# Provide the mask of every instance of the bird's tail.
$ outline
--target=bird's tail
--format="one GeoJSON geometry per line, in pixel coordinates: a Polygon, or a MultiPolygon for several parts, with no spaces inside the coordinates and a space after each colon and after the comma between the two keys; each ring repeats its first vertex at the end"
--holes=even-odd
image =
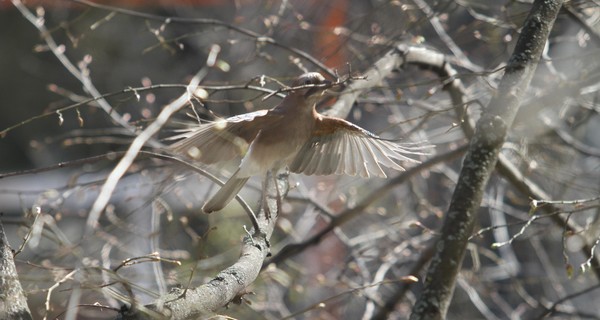
{"type": "Polygon", "coordinates": [[[243,186],[245,185],[249,178],[249,177],[238,178],[239,168],[234,175],[210,198],[208,202],[205,203],[202,209],[205,213],[209,213],[223,209],[238,193],[243,186]]]}

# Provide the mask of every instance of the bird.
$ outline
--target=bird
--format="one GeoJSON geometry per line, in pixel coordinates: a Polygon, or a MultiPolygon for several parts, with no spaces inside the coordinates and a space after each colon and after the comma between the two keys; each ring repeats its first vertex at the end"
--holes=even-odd
{"type": "Polygon", "coordinates": [[[237,194],[252,176],[261,175],[287,167],[292,172],[307,175],[342,175],[359,176],[367,178],[371,176],[386,177],[382,166],[401,171],[405,170],[398,161],[418,163],[412,156],[423,154],[415,144],[401,144],[391,140],[384,139],[344,119],[323,115],[316,111],[316,104],[333,83],[317,72],[308,72],[297,77],[292,83],[287,95],[278,105],[271,109],[261,110],[203,123],[171,138],[180,140],[168,146],[172,151],[208,165],[235,160],[239,165],[233,174],[226,182],[201,208],[206,214],[223,209],[237,194]]]}

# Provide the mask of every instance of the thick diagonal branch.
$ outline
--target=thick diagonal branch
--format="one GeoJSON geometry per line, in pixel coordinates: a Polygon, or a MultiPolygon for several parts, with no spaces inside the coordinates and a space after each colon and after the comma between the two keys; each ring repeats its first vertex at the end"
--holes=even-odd
{"type": "Polygon", "coordinates": [[[446,217],[436,248],[436,252],[428,270],[423,291],[414,308],[410,319],[445,319],[455,286],[456,278],[462,264],[468,240],[471,235],[486,185],[497,163],[499,152],[516,115],[521,101],[526,93],[555,20],[563,1],[537,0],[533,5],[509,62],[497,93],[492,99],[477,124],[476,131],[465,159],[446,217]]]}

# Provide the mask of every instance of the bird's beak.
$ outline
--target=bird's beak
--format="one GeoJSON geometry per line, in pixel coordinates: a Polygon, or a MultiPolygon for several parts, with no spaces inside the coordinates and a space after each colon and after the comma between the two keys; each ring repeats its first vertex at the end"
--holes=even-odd
{"type": "Polygon", "coordinates": [[[324,80],[326,81],[323,81],[324,86],[325,85],[323,89],[322,90],[321,95],[324,95],[328,90],[330,88],[333,86],[333,82],[328,80],[324,80]]]}
{"type": "Polygon", "coordinates": [[[311,96],[312,95],[316,93],[321,93],[318,95],[322,95],[328,88],[331,88],[333,83],[332,82],[328,80],[324,80],[318,87],[311,88],[306,92],[305,97],[311,96]]]}

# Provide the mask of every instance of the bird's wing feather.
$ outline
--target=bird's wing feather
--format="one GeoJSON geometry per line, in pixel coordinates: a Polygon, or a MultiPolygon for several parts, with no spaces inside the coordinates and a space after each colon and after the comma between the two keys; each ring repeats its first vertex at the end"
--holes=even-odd
{"type": "Polygon", "coordinates": [[[319,115],[311,139],[305,143],[289,166],[291,171],[308,175],[323,175],[334,174],[359,175],[363,177],[375,176],[386,177],[381,165],[397,170],[405,170],[397,161],[418,162],[409,155],[422,155],[423,146],[412,144],[400,144],[383,139],[345,120],[319,115]]]}
{"type": "Polygon", "coordinates": [[[171,145],[170,149],[174,152],[187,155],[194,159],[206,164],[212,164],[218,162],[236,159],[238,160],[245,155],[250,144],[264,125],[267,125],[274,116],[268,114],[268,110],[262,110],[231,117],[226,119],[220,119],[209,123],[203,124],[184,133],[168,138],[169,140],[183,139],[171,145]]]}

